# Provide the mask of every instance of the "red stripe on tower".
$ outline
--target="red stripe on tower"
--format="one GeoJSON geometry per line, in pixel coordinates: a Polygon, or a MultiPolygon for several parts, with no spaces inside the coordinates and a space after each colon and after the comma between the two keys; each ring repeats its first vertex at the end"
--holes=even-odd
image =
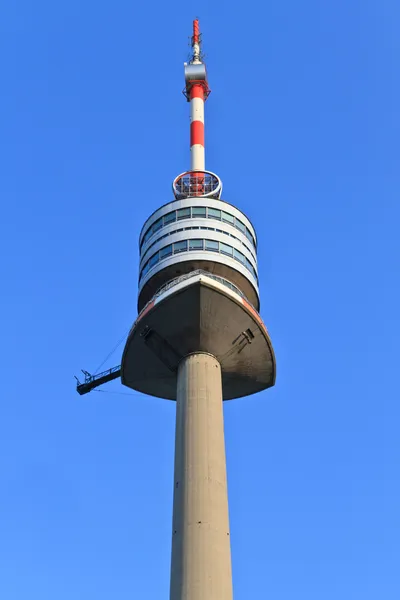
{"type": "Polygon", "coordinates": [[[190,99],[196,98],[200,98],[204,101],[204,88],[202,84],[193,84],[190,91],[190,99]]]}
{"type": "Polygon", "coordinates": [[[191,123],[191,147],[198,144],[202,145],[204,148],[204,125],[205,124],[200,121],[195,121],[191,123]]]}

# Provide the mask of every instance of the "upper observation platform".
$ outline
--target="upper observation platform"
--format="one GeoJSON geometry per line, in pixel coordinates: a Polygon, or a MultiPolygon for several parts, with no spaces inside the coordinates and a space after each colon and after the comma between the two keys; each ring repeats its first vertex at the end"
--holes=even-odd
{"type": "Polygon", "coordinates": [[[194,197],[190,196],[173,201],[156,210],[146,221],[141,231],[139,244],[140,250],[139,291],[138,308],[139,312],[161,286],[178,276],[199,269],[227,278],[240,288],[249,300],[258,310],[259,306],[256,235],[253,225],[247,217],[237,208],[221,200],[206,196],[194,197]]]}

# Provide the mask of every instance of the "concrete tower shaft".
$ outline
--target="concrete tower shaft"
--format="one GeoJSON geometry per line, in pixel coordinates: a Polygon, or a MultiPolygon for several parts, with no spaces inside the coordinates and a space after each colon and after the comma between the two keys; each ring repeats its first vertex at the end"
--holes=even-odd
{"type": "Polygon", "coordinates": [[[229,524],[221,378],[221,366],[214,356],[206,354],[192,354],[183,359],[178,369],[174,486],[173,523],[170,600],[232,600],[232,585],[229,524]]]}

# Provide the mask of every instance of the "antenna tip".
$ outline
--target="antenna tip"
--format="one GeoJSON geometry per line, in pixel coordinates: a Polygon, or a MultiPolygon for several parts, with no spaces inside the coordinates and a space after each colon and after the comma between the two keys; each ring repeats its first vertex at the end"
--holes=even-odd
{"type": "Polygon", "coordinates": [[[200,40],[200,33],[199,24],[199,20],[197,17],[193,22],[193,43],[197,43],[198,44],[200,40]]]}

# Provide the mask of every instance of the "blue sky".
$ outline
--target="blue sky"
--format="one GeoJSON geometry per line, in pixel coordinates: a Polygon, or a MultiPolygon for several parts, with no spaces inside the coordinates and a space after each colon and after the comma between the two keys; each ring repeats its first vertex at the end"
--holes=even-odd
{"type": "MultiPolygon", "coordinates": [[[[93,371],[135,319],[138,267],[138,236],[143,222],[154,209],[171,199],[171,180],[189,166],[188,107],[181,93],[192,17],[200,16],[212,92],[206,108],[206,165],[224,180],[224,198],[246,212],[258,231],[261,314],[270,331],[277,356],[278,375],[275,389],[225,405],[225,415],[235,600],[375,600],[400,598],[399,367],[399,186],[400,88],[398,73],[400,6],[395,0],[273,2],[203,2],[199,9],[181,0],[170,3],[18,0],[3,5],[0,16],[1,93],[2,299],[2,389],[0,409],[0,597],[6,600],[157,599],[168,597],[172,503],[174,403],[130,393],[117,382],[81,398],[75,393],[73,376],[82,368],[93,371]]],[[[106,365],[119,363],[118,351],[106,365]]]]}

